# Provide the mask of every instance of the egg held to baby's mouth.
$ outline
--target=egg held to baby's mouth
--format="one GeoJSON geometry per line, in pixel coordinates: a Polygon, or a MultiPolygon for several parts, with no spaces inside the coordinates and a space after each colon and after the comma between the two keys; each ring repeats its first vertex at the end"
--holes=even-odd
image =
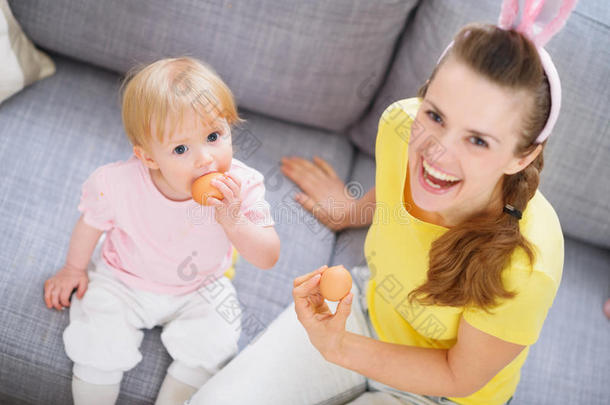
{"type": "Polygon", "coordinates": [[[205,206],[209,205],[207,201],[209,197],[212,197],[221,200],[224,198],[223,194],[215,187],[210,183],[215,179],[223,176],[223,174],[219,172],[212,172],[204,175],[198,178],[193,182],[191,186],[191,190],[192,198],[198,203],[205,206]]]}

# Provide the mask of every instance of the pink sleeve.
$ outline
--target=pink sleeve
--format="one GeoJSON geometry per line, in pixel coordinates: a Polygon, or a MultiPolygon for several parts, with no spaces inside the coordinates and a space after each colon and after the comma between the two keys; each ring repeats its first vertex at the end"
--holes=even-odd
{"type": "Polygon", "coordinates": [[[109,199],[112,194],[108,188],[106,179],[108,170],[106,166],[102,166],[95,170],[84,183],[82,187],[82,192],[80,202],[77,209],[84,215],[84,222],[93,227],[105,231],[107,231],[113,227],[114,223],[114,212],[109,199]]]}
{"type": "Polygon", "coordinates": [[[253,169],[250,170],[246,178],[242,179],[241,193],[242,199],[242,211],[247,218],[256,225],[263,226],[273,226],[274,224],[269,205],[265,199],[265,193],[264,178],[261,173],[253,169]]]}

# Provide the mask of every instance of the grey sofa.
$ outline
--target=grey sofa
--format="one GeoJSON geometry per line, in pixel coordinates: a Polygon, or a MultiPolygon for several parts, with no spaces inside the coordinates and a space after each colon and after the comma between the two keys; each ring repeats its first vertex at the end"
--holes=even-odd
{"type": "MultiPolygon", "coordinates": [[[[371,155],[380,112],[394,100],[414,96],[453,34],[468,21],[496,22],[500,1],[399,0],[271,1],[193,1],[133,0],[74,1],[12,0],[9,5],[28,36],[56,62],[56,74],[21,91],[0,106],[0,404],[70,404],[71,363],[63,350],[62,333],[68,322],[68,313],[45,308],[42,283],[64,263],[82,183],[98,165],[128,158],[131,150],[121,125],[118,90],[122,76],[131,66],[168,56],[193,55],[209,62],[231,86],[247,123],[235,130],[235,156],[261,171],[266,177],[267,191],[282,242],[281,258],[272,271],[261,271],[240,260],[234,280],[243,310],[243,331],[239,346],[241,351],[290,303],[292,278],[326,263],[340,263],[350,267],[363,262],[364,228],[332,234],[291,200],[296,188],[278,170],[282,155],[320,156],[330,161],[357,196],[374,184],[374,161],[371,155]]],[[[513,404],[607,404],[610,397],[610,325],[601,312],[602,303],[610,294],[610,131],[606,112],[610,107],[609,69],[610,63],[610,10],[604,0],[581,0],[564,30],[547,45],[562,78],[564,101],[559,121],[547,149],[541,189],[558,213],[565,236],[565,263],[562,283],[538,342],[531,348],[513,404]]],[[[159,339],[159,327],[146,332],[141,348],[144,360],[124,377],[119,404],[152,404],[170,359],[159,339]]]]}

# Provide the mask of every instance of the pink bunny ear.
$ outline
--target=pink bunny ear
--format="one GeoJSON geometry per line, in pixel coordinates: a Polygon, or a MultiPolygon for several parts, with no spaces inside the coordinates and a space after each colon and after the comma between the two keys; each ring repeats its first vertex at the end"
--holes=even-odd
{"type": "Polygon", "coordinates": [[[544,46],[550,39],[554,35],[560,30],[562,29],[575,6],[578,0],[564,0],[556,17],[549,23],[545,26],[541,33],[534,37],[534,43],[539,46],[544,46]]]}
{"type": "Polygon", "coordinates": [[[519,11],[519,0],[503,0],[501,11],[498,21],[498,26],[503,29],[509,29],[513,27],[517,18],[519,11]]]}
{"type": "Polygon", "coordinates": [[[533,38],[533,28],[537,18],[540,14],[545,3],[545,0],[526,0],[523,12],[523,14],[519,25],[516,30],[525,33],[529,38],[533,38]]]}
{"type": "Polygon", "coordinates": [[[578,0],[503,0],[502,6],[498,22],[499,27],[505,29],[515,29],[528,37],[536,46],[541,47],[545,45],[564,25],[576,4],[578,0]]]}

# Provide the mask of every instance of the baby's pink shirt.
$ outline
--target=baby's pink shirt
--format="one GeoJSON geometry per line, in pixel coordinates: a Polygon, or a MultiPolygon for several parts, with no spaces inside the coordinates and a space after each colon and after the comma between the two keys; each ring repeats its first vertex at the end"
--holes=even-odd
{"type": "MultiPolygon", "coordinates": [[[[85,224],[107,232],[101,251],[102,257],[124,283],[134,288],[162,294],[179,295],[191,292],[221,276],[231,266],[233,246],[223,230],[214,217],[214,208],[199,205],[192,199],[180,202],[170,200],[159,191],[152,181],[149,170],[133,154],[128,160],[107,164],[96,169],[84,183],[78,210],[83,213],[85,224]]],[[[265,196],[264,175],[234,158],[229,172],[241,181],[242,212],[251,221],[260,226],[270,226],[274,224],[265,196]]]]}

